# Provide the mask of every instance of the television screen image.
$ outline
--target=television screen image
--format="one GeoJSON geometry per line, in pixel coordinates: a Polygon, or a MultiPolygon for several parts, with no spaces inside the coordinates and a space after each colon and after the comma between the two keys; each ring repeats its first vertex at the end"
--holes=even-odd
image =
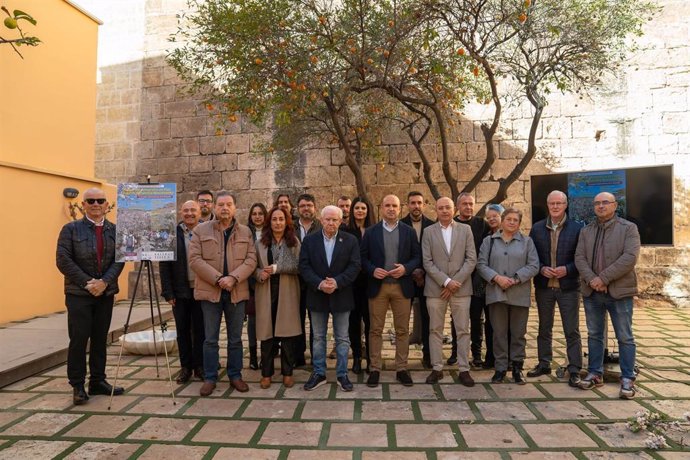
{"type": "Polygon", "coordinates": [[[531,176],[532,222],[536,222],[547,217],[546,197],[553,190],[564,191],[568,196],[568,217],[588,224],[594,219],[593,200],[597,193],[604,191],[614,194],[618,203],[617,214],[637,225],[643,245],[673,245],[673,165],[631,168],[611,170],[570,172],[531,176]]]}

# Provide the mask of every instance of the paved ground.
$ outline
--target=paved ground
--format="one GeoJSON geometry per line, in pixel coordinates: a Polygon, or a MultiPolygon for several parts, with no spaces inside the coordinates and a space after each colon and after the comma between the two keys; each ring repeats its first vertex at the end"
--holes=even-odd
{"type": "MultiPolygon", "coordinates": [[[[164,359],[158,361],[161,366],[158,378],[153,357],[126,356],[119,371],[128,393],[114,399],[112,410],[107,411],[108,397],[96,396],[85,406],[73,407],[63,365],[0,389],[0,459],[53,458],[154,458],[327,459],[452,459],[511,459],[690,458],[690,433],[673,430],[667,438],[670,448],[658,451],[645,450],[646,434],[628,431],[625,421],[645,408],[679,419],[690,409],[690,310],[650,309],[636,308],[635,327],[641,371],[638,381],[639,396],[633,401],[618,400],[618,384],[610,383],[592,392],[572,389],[553,375],[530,380],[526,386],[490,384],[491,370],[472,373],[479,384],[469,390],[456,383],[456,372],[434,387],[422,383],[428,372],[421,369],[420,350],[412,351],[411,369],[416,384],[408,389],[394,382],[394,372],[384,371],[380,388],[370,389],[364,385],[365,374],[357,379],[354,393],[342,393],[333,382],[309,394],[297,386],[289,390],[276,383],[268,390],[258,389],[258,371],[243,372],[252,389],[246,395],[230,391],[226,379],[209,399],[198,397],[199,382],[174,387],[176,405],[172,401],[164,359]]],[[[532,315],[528,333],[528,365],[533,365],[536,355],[536,315],[532,315]]],[[[561,361],[565,350],[562,334],[555,332],[555,352],[561,361]]],[[[110,365],[114,367],[119,347],[110,347],[110,365]]],[[[394,351],[388,343],[385,352],[389,369],[394,351]]],[[[309,373],[297,370],[296,381],[305,382],[309,373]]],[[[173,375],[177,370],[177,358],[170,358],[173,375]]],[[[112,382],[115,369],[109,368],[112,382]]]]}

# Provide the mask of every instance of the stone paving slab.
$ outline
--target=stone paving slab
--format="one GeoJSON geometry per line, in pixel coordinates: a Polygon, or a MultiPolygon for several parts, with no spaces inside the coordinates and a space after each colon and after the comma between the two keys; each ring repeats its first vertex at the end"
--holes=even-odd
{"type": "MultiPolygon", "coordinates": [[[[491,384],[492,370],[472,370],[477,385],[469,389],[457,383],[457,369],[447,365],[445,378],[436,386],[423,383],[429,371],[422,369],[420,347],[411,346],[409,369],[416,384],[406,388],[395,381],[394,348],[386,341],[383,349],[385,362],[380,385],[374,389],[364,385],[367,376],[350,374],[355,391],[343,393],[335,383],[334,361],[329,359],[328,384],[308,393],[301,387],[308,378],[310,369],[294,370],[295,386],[289,389],[282,386],[278,368],[270,389],[259,389],[260,372],[246,369],[242,373],[251,390],[243,394],[231,389],[223,371],[215,393],[205,399],[199,396],[200,380],[181,385],[169,382],[167,363],[174,379],[180,364],[174,353],[166,364],[164,357],[147,357],[125,355],[117,368],[118,346],[109,347],[108,373],[112,382],[117,371],[118,383],[128,388],[126,394],[111,399],[107,396],[95,396],[84,406],[73,406],[63,363],[0,389],[0,459],[51,458],[87,459],[91,458],[278,459],[317,460],[361,459],[473,459],[690,459],[689,433],[668,435],[669,449],[654,451],[646,449],[644,433],[631,433],[625,422],[642,410],[654,410],[680,420],[690,409],[690,348],[683,337],[690,329],[690,311],[665,309],[649,311],[643,310],[635,316],[641,372],[638,379],[638,394],[634,401],[619,400],[616,382],[589,392],[571,388],[554,374],[528,380],[527,385],[491,384]]],[[[536,364],[536,314],[529,319],[526,369],[536,364]]],[[[564,362],[565,342],[556,317],[553,368],[564,362]]],[[[586,331],[582,317],[581,330],[586,331]]]]}

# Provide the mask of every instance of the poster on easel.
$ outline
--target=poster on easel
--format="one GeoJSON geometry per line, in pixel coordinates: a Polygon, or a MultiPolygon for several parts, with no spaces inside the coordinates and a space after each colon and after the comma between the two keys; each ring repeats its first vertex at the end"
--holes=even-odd
{"type": "Polygon", "coordinates": [[[119,183],[117,191],[116,262],[122,262],[147,260],[154,261],[169,261],[176,260],[176,225],[177,221],[176,200],[176,183],[119,183]]]}

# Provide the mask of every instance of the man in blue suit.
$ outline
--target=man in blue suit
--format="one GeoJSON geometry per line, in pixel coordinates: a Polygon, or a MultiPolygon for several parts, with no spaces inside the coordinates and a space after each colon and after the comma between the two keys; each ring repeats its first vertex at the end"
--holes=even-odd
{"type": "Polygon", "coordinates": [[[369,277],[368,290],[370,317],[370,351],[371,371],[366,385],[376,387],[379,381],[382,364],[381,354],[383,329],[388,308],[392,309],[396,338],[396,379],[406,386],[411,386],[413,382],[407,369],[409,348],[409,325],[411,306],[411,299],[415,293],[414,283],[411,275],[422,263],[420,244],[413,228],[399,221],[400,201],[396,195],[388,195],[381,201],[383,221],[373,226],[365,232],[361,245],[362,267],[369,277]]]}
{"type": "Polygon", "coordinates": [[[347,375],[347,363],[350,344],[349,337],[349,315],[354,306],[352,286],[359,273],[361,265],[358,241],[352,234],[337,231],[342,221],[342,210],[335,206],[326,206],[321,212],[322,230],[308,235],[302,241],[299,267],[301,276],[307,286],[307,307],[311,314],[311,322],[314,333],[312,362],[315,369],[304,387],[308,392],[326,383],[326,336],[329,312],[332,316],[337,356],[336,367],[337,382],[343,391],[352,391],[353,387],[347,375]]]}

